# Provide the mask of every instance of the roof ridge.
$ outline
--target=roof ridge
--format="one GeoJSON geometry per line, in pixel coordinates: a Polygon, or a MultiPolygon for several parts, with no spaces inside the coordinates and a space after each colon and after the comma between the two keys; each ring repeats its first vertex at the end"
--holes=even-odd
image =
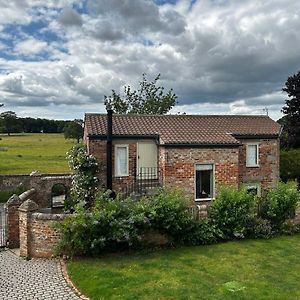
{"type": "MultiPolygon", "coordinates": [[[[226,114],[221,115],[215,114],[180,114],[182,115],[176,114],[167,114],[163,115],[159,114],[121,114],[115,113],[112,115],[116,116],[129,117],[185,117],[217,117],[240,118],[267,118],[271,119],[270,116],[264,115],[242,115],[244,114],[237,115],[231,114],[226,115],[226,114]]],[[[105,116],[108,114],[104,113],[85,113],[85,115],[105,116]]]]}

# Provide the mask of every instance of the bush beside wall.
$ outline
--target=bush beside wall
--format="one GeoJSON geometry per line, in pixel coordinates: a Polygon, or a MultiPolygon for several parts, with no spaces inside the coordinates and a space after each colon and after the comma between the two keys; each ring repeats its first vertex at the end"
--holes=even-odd
{"type": "Polygon", "coordinates": [[[260,200],[258,206],[258,199],[243,188],[239,190],[232,187],[222,187],[219,194],[212,204],[207,219],[196,219],[188,210],[188,203],[180,192],[163,190],[156,196],[145,198],[138,202],[129,199],[125,200],[118,198],[112,200],[107,193],[99,193],[96,198],[94,207],[89,210],[77,206],[76,213],[67,217],[62,224],[58,225],[63,238],[60,243],[59,252],[75,255],[96,255],[104,251],[117,251],[125,249],[149,246],[143,239],[147,234],[155,232],[165,237],[170,245],[198,245],[215,243],[224,240],[249,237],[256,238],[267,238],[275,234],[298,231],[297,227],[289,227],[285,221],[292,215],[300,199],[296,187],[296,183],[280,183],[277,188],[273,190],[264,198],[260,200]]]}

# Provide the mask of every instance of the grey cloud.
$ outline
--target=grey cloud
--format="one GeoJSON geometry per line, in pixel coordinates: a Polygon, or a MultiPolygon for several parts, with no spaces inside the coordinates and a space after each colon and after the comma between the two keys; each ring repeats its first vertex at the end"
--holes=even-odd
{"type": "Polygon", "coordinates": [[[100,20],[95,23],[91,29],[92,35],[98,39],[106,41],[106,40],[110,41],[114,41],[122,39],[124,35],[123,31],[118,28],[115,27],[114,23],[104,20],[100,20]]]}
{"type": "Polygon", "coordinates": [[[74,9],[70,8],[64,8],[62,12],[58,18],[58,20],[62,25],[67,26],[81,26],[83,23],[81,15],[77,13],[74,9]]]}
{"type": "Polygon", "coordinates": [[[129,36],[134,36],[141,35],[142,39],[144,34],[151,33],[162,33],[174,35],[179,35],[185,31],[186,22],[182,15],[175,11],[170,9],[160,14],[158,7],[154,2],[145,0],[133,0],[129,1],[109,0],[97,0],[99,1],[90,0],[88,3],[88,7],[91,14],[96,18],[100,18],[100,22],[104,20],[110,23],[110,26],[106,26],[106,31],[101,29],[99,37],[102,39],[114,40],[124,38],[125,33],[129,36]],[[122,30],[117,30],[117,28],[122,28],[122,30]]]}

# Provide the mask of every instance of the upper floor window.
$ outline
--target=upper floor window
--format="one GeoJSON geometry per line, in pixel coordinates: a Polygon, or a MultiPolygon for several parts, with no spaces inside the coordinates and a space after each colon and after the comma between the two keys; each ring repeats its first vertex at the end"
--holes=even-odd
{"type": "Polygon", "coordinates": [[[115,175],[116,177],[127,176],[129,175],[128,168],[128,145],[116,145],[115,148],[115,175]]]}
{"type": "Polygon", "coordinates": [[[255,167],[259,166],[259,145],[257,144],[247,144],[246,151],[246,166],[249,167],[255,167]]]}

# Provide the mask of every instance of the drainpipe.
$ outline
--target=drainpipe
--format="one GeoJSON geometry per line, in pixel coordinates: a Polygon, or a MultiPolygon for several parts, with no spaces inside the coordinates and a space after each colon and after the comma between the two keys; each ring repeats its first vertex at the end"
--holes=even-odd
{"type": "Polygon", "coordinates": [[[113,132],[112,134],[113,120],[112,122],[113,111],[111,107],[109,105],[107,108],[107,189],[112,190],[112,144],[113,132]]]}

